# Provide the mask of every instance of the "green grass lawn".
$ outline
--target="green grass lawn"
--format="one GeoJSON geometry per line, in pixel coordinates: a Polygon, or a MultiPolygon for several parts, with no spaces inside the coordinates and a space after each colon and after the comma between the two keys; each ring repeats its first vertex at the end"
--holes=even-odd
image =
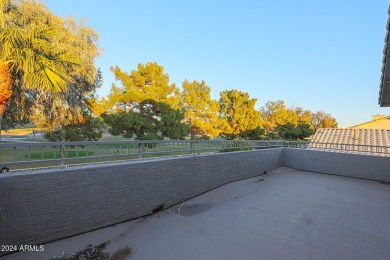
{"type": "MultiPolygon", "coordinates": [[[[68,158],[85,157],[86,157],[87,153],[86,151],[79,151],[78,153],[78,157],[76,151],[68,151],[67,156],[66,155],[64,151],[64,156],[68,158]]],[[[55,151],[57,152],[51,151],[45,151],[43,154],[45,159],[48,159],[61,158],[61,156],[60,151],[55,151]]],[[[36,152],[38,153],[31,153],[31,159],[34,160],[38,159],[38,160],[42,158],[42,153],[40,152],[36,152]]],[[[90,151],[88,151],[88,156],[93,156],[94,154],[94,152],[90,151]]],[[[23,157],[28,158],[28,154],[23,157]]]]}
{"type": "Polygon", "coordinates": [[[28,135],[7,135],[3,134],[2,137],[3,138],[8,138],[13,139],[13,138],[17,139],[24,138],[28,137],[28,135]]]}
{"type": "MultiPolygon", "coordinates": [[[[164,156],[181,155],[190,154],[193,147],[196,153],[207,152],[214,152],[238,150],[243,150],[239,147],[235,147],[234,143],[226,143],[225,145],[216,147],[211,143],[192,143],[194,144],[175,142],[151,144],[145,144],[141,146],[137,143],[129,143],[129,141],[134,141],[134,139],[128,139],[121,136],[112,136],[107,134],[99,140],[107,142],[123,141],[123,144],[92,144],[75,147],[76,146],[67,146],[68,152],[64,151],[64,156],[70,160],[61,160],[61,154],[59,150],[59,146],[50,146],[48,145],[43,148],[40,146],[33,146],[29,148],[25,146],[16,148],[10,147],[0,149],[0,165],[7,164],[12,169],[31,168],[65,164],[72,164],[98,162],[105,161],[136,159],[140,158],[139,151],[143,152],[143,158],[150,158],[164,156]],[[56,161],[45,162],[44,160],[51,160],[56,158],[56,161]],[[76,149],[78,150],[76,157],[76,149]]],[[[15,138],[24,138],[25,141],[37,141],[45,143],[48,141],[38,134],[34,139],[28,135],[32,133],[32,128],[25,129],[12,129],[2,137],[15,138]]],[[[7,142],[12,143],[13,139],[7,142]]]]}
{"type": "Polygon", "coordinates": [[[142,158],[151,158],[163,156],[181,155],[190,154],[192,146],[196,153],[209,152],[229,151],[229,149],[238,150],[244,149],[239,147],[232,147],[229,143],[224,146],[215,147],[212,143],[194,143],[193,145],[186,143],[175,142],[170,143],[146,144],[140,146],[136,143],[127,143],[120,144],[91,144],[87,146],[67,146],[68,152],[64,151],[64,156],[70,160],[62,161],[60,151],[58,146],[46,146],[43,148],[40,146],[32,146],[30,149],[30,161],[28,154],[28,147],[17,147],[16,149],[9,147],[0,149],[0,165],[10,163],[10,169],[31,168],[63,164],[72,164],[98,162],[102,161],[131,160],[140,158],[139,152],[142,150],[143,154],[142,158]],[[56,159],[57,161],[46,162],[43,160],[51,160],[56,159]],[[76,157],[76,149],[79,150],[76,157]],[[15,159],[16,163],[13,163],[15,159]]]}

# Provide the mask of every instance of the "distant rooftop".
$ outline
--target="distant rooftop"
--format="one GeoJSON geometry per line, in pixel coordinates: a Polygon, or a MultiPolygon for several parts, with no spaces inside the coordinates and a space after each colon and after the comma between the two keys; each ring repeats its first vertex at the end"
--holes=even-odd
{"type": "Polygon", "coordinates": [[[372,115],[373,119],[372,120],[367,122],[361,123],[357,125],[351,127],[349,128],[364,129],[386,129],[390,130],[390,116],[380,115],[382,114],[372,115]]]}
{"type": "Polygon", "coordinates": [[[348,128],[323,128],[317,130],[310,143],[308,148],[315,149],[332,149],[333,144],[340,144],[337,148],[339,150],[347,149],[350,151],[357,152],[380,155],[386,156],[390,156],[390,153],[382,153],[383,150],[380,147],[390,147],[390,129],[370,129],[348,128]],[[355,149],[351,149],[351,146],[356,146],[355,149]],[[325,147],[327,143],[330,147],[325,147]],[[381,149],[379,152],[377,149],[381,149]]]}
{"type": "Polygon", "coordinates": [[[309,149],[326,150],[343,150],[347,152],[357,153],[374,154],[372,155],[390,156],[390,117],[382,114],[377,114],[372,116],[373,120],[347,128],[326,128],[318,129],[312,138],[311,142],[308,146],[309,149]]]}

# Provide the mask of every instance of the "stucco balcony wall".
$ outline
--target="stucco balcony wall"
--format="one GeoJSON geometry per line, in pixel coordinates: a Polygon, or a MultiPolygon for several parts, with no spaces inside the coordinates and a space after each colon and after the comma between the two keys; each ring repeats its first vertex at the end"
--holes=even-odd
{"type": "Polygon", "coordinates": [[[126,221],[153,213],[155,211],[175,205],[200,194],[230,182],[260,175],[265,171],[271,171],[283,165],[283,148],[250,151],[222,153],[212,155],[114,164],[62,169],[55,169],[22,173],[0,174],[0,245],[18,245],[25,244],[36,245],[64,238],[126,221]]]}
{"type": "Polygon", "coordinates": [[[388,157],[338,152],[322,151],[303,149],[299,149],[285,148],[284,150],[283,165],[286,166],[301,170],[352,177],[382,181],[390,181],[390,158],[388,157]]]}

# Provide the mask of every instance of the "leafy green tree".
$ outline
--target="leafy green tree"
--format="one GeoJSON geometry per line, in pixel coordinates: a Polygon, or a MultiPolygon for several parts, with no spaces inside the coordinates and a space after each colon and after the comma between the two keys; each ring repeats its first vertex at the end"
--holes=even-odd
{"type": "Polygon", "coordinates": [[[299,107],[289,109],[292,110],[296,115],[297,113],[298,119],[298,124],[305,124],[310,125],[311,118],[312,116],[312,112],[309,110],[304,110],[303,108],[299,107]]]}
{"type": "Polygon", "coordinates": [[[269,131],[271,132],[266,133],[264,139],[265,140],[281,140],[281,138],[278,133],[274,131],[269,131]]]}
{"type": "Polygon", "coordinates": [[[264,136],[265,132],[263,128],[259,127],[256,128],[252,130],[248,130],[244,132],[240,133],[239,138],[246,140],[260,140],[264,138],[264,136]]]}
{"type": "Polygon", "coordinates": [[[261,127],[258,127],[252,130],[249,130],[242,132],[239,134],[228,134],[223,137],[229,140],[239,140],[237,139],[246,140],[259,140],[264,139],[265,135],[264,136],[265,132],[261,127]]]}
{"type": "Polygon", "coordinates": [[[197,81],[189,82],[185,80],[182,86],[183,90],[180,104],[184,114],[185,121],[190,127],[191,140],[197,137],[207,136],[213,138],[219,135],[220,131],[221,120],[219,117],[219,104],[217,101],[210,98],[210,87],[206,85],[205,81],[199,82],[197,81]]]}
{"type": "Polygon", "coordinates": [[[167,104],[148,99],[140,103],[134,107],[133,111],[124,112],[109,114],[103,114],[102,116],[104,120],[109,127],[109,132],[114,135],[121,135],[127,138],[131,138],[135,135],[139,140],[161,140],[166,137],[172,139],[184,139],[188,134],[189,127],[182,122],[184,118],[183,113],[178,110],[174,110],[167,104]]]}
{"type": "Polygon", "coordinates": [[[293,125],[289,123],[277,127],[276,130],[281,138],[285,140],[297,140],[300,133],[299,129],[298,129],[293,125]]]}
{"type": "Polygon", "coordinates": [[[276,101],[268,101],[265,106],[261,108],[262,113],[262,117],[264,121],[264,127],[267,132],[277,131],[281,137],[289,139],[303,139],[311,135],[312,130],[316,131],[319,128],[333,128],[337,127],[337,121],[330,114],[320,111],[313,113],[309,110],[305,110],[300,107],[295,107],[287,108],[283,100],[276,101]],[[302,135],[297,134],[299,131],[302,135]]]}
{"type": "Polygon", "coordinates": [[[302,140],[307,137],[311,136],[314,132],[311,128],[310,125],[304,124],[300,124],[297,126],[295,126],[289,123],[287,123],[287,124],[279,126],[275,129],[280,137],[281,138],[285,140],[302,140]]]}
{"type": "Polygon", "coordinates": [[[132,138],[135,133],[139,133],[150,132],[152,127],[148,126],[145,118],[143,118],[141,114],[132,112],[124,112],[109,114],[102,114],[103,121],[109,126],[108,130],[112,135],[116,136],[121,135],[127,138],[132,138]]]}
{"type": "Polygon", "coordinates": [[[108,101],[105,97],[101,98],[100,99],[98,95],[94,95],[87,100],[87,105],[90,111],[96,116],[100,116],[108,111],[109,107],[108,106],[108,101]]]}
{"type": "Polygon", "coordinates": [[[268,133],[276,129],[277,127],[289,124],[296,126],[298,125],[299,117],[292,109],[287,109],[285,104],[283,100],[276,101],[268,101],[265,106],[261,108],[262,118],[264,121],[264,127],[268,133]]]}
{"type": "Polygon", "coordinates": [[[81,141],[86,140],[91,141],[95,141],[99,140],[102,136],[102,122],[97,119],[89,117],[85,117],[84,122],[80,122],[73,124],[69,124],[60,129],[53,131],[45,133],[44,137],[50,141],[56,142],[59,141],[81,141]]]}
{"type": "Polygon", "coordinates": [[[314,129],[315,133],[319,128],[337,128],[338,126],[338,124],[335,118],[334,118],[329,114],[323,111],[317,111],[316,113],[312,114],[311,125],[314,129]]]}
{"type": "Polygon", "coordinates": [[[303,140],[308,137],[312,136],[314,134],[314,130],[312,128],[309,124],[299,124],[298,127],[299,131],[300,129],[300,134],[297,139],[302,140],[303,140]]]}
{"type": "Polygon", "coordinates": [[[29,117],[38,127],[45,128],[49,135],[55,136],[56,141],[64,141],[67,139],[60,140],[56,138],[60,137],[65,137],[65,135],[58,135],[55,133],[61,133],[69,126],[83,124],[91,115],[88,104],[89,95],[99,86],[101,81],[98,76],[95,83],[90,83],[82,78],[76,78],[74,83],[68,85],[68,89],[59,93],[45,92],[40,92],[36,93],[34,108],[31,112],[29,117]]]}
{"type": "MultiPolygon", "coordinates": [[[[96,141],[102,137],[102,133],[101,129],[102,127],[102,123],[100,120],[92,118],[88,116],[84,116],[82,122],[81,120],[76,123],[64,125],[59,129],[56,129],[51,131],[47,131],[44,135],[45,139],[53,142],[76,141],[81,141],[85,140],[92,141],[96,141]]],[[[61,158],[64,158],[64,146],[60,145],[60,150],[61,158]]]]}
{"type": "Polygon", "coordinates": [[[120,81],[122,85],[121,87],[114,85],[114,83],[108,98],[110,106],[114,107],[118,111],[130,111],[138,104],[149,99],[159,102],[167,103],[172,109],[179,109],[180,92],[175,85],[169,83],[169,75],[163,72],[163,67],[154,62],[150,62],[145,65],[139,63],[137,70],[133,70],[129,74],[123,71],[117,66],[111,67],[111,71],[114,73],[116,80],[120,81]]]}
{"type": "Polygon", "coordinates": [[[220,93],[220,98],[219,102],[220,106],[220,116],[224,122],[221,126],[221,135],[226,138],[231,138],[231,135],[238,135],[243,132],[261,127],[262,123],[260,117],[260,112],[255,109],[256,99],[251,99],[248,93],[243,92],[236,90],[227,90],[220,93]]]}

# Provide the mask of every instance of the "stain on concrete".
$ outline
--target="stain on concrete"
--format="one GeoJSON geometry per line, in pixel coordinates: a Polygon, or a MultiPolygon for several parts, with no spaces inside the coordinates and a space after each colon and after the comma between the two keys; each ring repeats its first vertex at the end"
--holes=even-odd
{"type": "Polygon", "coordinates": [[[263,178],[259,178],[261,179],[258,179],[252,182],[256,183],[259,183],[265,181],[263,178]]]}
{"type": "Polygon", "coordinates": [[[178,206],[175,210],[177,214],[188,217],[190,216],[194,216],[206,211],[213,207],[213,206],[214,205],[205,203],[203,204],[184,204],[183,206],[179,207],[178,206]]]}

